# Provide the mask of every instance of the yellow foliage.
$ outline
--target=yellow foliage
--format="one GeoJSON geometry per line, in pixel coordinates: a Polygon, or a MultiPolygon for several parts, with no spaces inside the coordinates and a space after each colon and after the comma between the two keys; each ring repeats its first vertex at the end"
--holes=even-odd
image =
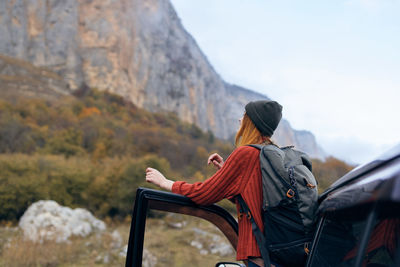
{"type": "Polygon", "coordinates": [[[197,181],[203,181],[207,178],[199,171],[197,171],[193,176],[193,178],[197,181]]]}
{"type": "Polygon", "coordinates": [[[131,212],[136,190],[140,186],[153,187],[144,180],[145,169],[150,166],[158,169],[170,178],[186,179],[192,177],[197,180],[203,180],[211,175],[216,170],[207,165],[207,157],[215,150],[225,158],[233,149],[233,145],[215,138],[209,133],[204,133],[196,126],[180,121],[175,113],[152,113],[136,107],[118,96],[92,89],[87,94],[65,97],[50,102],[42,99],[18,98],[13,103],[0,99],[0,152],[0,156],[0,220],[15,220],[19,218],[30,203],[42,199],[53,199],[64,205],[79,206],[87,208],[100,216],[123,217],[131,212]]]}
{"type": "Polygon", "coordinates": [[[83,118],[90,117],[94,115],[101,115],[101,111],[96,107],[86,107],[85,109],[84,107],[79,115],[79,118],[83,118]]]}
{"type": "Polygon", "coordinates": [[[97,142],[96,145],[95,149],[92,155],[92,159],[95,160],[99,160],[106,157],[107,155],[107,149],[103,142],[97,142]]]}
{"type": "Polygon", "coordinates": [[[313,173],[315,177],[318,182],[318,190],[320,194],[325,190],[338,179],[354,168],[354,166],[348,164],[340,160],[333,157],[329,157],[324,161],[317,160],[313,160],[312,164],[313,168],[313,173]]]}

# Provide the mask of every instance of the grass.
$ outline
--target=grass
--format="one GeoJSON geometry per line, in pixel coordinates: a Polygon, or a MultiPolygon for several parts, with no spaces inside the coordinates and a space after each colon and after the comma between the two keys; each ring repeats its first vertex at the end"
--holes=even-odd
{"type": "Polygon", "coordinates": [[[35,267],[42,266],[123,266],[125,262],[125,257],[120,255],[128,238],[126,233],[129,233],[129,227],[126,223],[108,229],[105,233],[99,234],[93,234],[86,238],[74,238],[68,243],[57,243],[53,241],[48,241],[41,243],[35,243],[28,240],[24,240],[22,233],[18,228],[9,228],[3,227],[0,231],[0,240],[6,242],[1,242],[0,255],[0,266],[29,266],[35,267]],[[118,230],[123,238],[121,245],[114,245],[115,241],[112,236],[113,230],[118,230]]]}
{"type": "Polygon", "coordinates": [[[17,237],[7,244],[2,255],[4,266],[57,266],[62,263],[68,261],[68,258],[79,258],[79,248],[73,244],[59,244],[52,241],[45,242],[41,244],[36,244],[30,241],[23,240],[23,237],[17,237]]]}
{"type": "MultiPolygon", "coordinates": [[[[68,243],[61,244],[51,241],[40,243],[34,243],[24,239],[21,231],[18,227],[0,226],[0,266],[17,266],[36,266],[73,266],[77,267],[86,266],[124,266],[125,262],[124,249],[128,242],[130,222],[128,221],[116,223],[109,221],[107,231],[101,234],[95,233],[86,238],[74,238],[68,243]],[[116,229],[120,234],[121,240],[117,243],[113,235],[116,229]]],[[[224,256],[209,253],[214,238],[229,244],[228,241],[215,226],[208,222],[186,215],[167,214],[160,218],[147,218],[144,248],[155,258],[157,267],[170,266],[214,266],[219,261],[234,261],[236,256],[233,250],[231,254],[224,256]],[[203,255],[198,248],[191,245],[194,239],[203,245],[203,255]],[[176,223],[181,223],[181,228],[177,228],[176,223]],[[204,254],[206,250],[208,254],[204,254]]]]}
{"type": "Polygon", "coordinates": [[[210,253],[210,247],[215,242],[211,239],[218,237],[222,243],[230,243],[215,226],[208,222],[199,219],[184,215],[174,215],[172,216],[167,216],[163,219],[148,219],[146,225],[145,239],[144,248],[151,252],[157,259],[157,266],[174,266],[178,267],[189,266],[214,266],[219,261],[235,261],[235,253],[232,249],[232,254],[224,256],[210,253]],[[191,245],[194,240],[203,245],[202,252],[200,252],[200,249],[191,245]],[[171,225],[178,223],[184,222],[183,228],[176,228],[171,225]],[[195,229],[206,232],[206,235],[199,234],[195,229]]]}

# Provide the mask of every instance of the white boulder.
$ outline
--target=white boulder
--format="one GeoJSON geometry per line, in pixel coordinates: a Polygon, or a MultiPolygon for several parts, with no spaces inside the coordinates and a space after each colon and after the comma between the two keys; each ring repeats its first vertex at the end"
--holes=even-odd
{"type": "Polygon", "coordinates": [[[195,240],[191,241],[190,245],[197,248],[201,255],[214,254],[218,254],[221,256],[228,256],[234,254],[234,251],[232,247],[229,243],[223,241],[221,237],[217,235],[203,230],[198,228],[191,228],[195,234],[195,240]]]}
{"type": "Polygon", "coordinates": [[[157,262],[157,258],[153,255],[146,249],[143,249],[143,255],[142,266],[145,267],[152,267],[156,266],[157,262]]]}
{"type": "Polygon", "coordinates": [[[54,240],[57,242],[67,242],[72,235],[84,237],[95,231],[103,231],[107,228],[104,222],[96,218],[87,210],[80,208],[72,209],[68,207],[61,206],[56,202],[52,200],[42,200],[32,204],[20,219],[19,226],[23,231],[25,238],[29,239],[35,242],[42,242],[45,240],[54,240]]]}

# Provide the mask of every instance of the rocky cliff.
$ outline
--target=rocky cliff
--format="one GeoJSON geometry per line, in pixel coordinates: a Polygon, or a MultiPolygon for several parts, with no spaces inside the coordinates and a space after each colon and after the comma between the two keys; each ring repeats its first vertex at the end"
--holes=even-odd
{"type": "MultiPolygon", "coordinates": [[[[66,84],[66,90],[75,90],[83,86],[87,86],[113,92],[123,96],[139,106],[153,111],[166,110],[175,112],[185,121],[195,123],[203,129],[213,131],[217,137],[230,138],[238,127],[237,119],[242,115],[244,105],[248,101],[267,97],[243,88],[226,83],[215,71],[192,37],[184,29],[171,3],[167,0],[106,0],[102,1],[80,0],[76,1],[46,0],[2,0],[0,4],[0,53],[13,57],[26,60],[36,66],[49,68],[60,76],[66,84]]],[[[322,152],[318,147],[312,134],[294,131],[287,122],[283,121],[275,137],[281,145],[293,144],[316,157],[322,157],[322,152]]]]}
{"type": "Polygon", "coordinates": [[[13,97],[21,94],[28,97],[32,96],[37,97],[42,97],[48,99],[54,99],[60,96],[69,94],[71,91],[67,89],[67,85],[62,77],[44,67],[37,67],[23,60],[18,59],[5,56],[0,54],[0,93],[3,98],[13,97]]]}

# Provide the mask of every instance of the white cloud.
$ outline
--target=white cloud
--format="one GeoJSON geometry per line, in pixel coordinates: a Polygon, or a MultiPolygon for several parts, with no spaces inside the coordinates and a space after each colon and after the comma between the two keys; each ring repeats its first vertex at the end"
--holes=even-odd
{"type": "Polygon", "coordinates": [[[366,163],[375,159],[396,145],[388,144],[377,144],[369,142],[365,142],[361,141],[356,137],[349,136],[351,137],[327,138],[321,137],[321,141],[325,150],[330,152],[330,154],[337,158],[344,160],[348,163],[357,165],[366,163]]]}
{"type": "Polygon", "coordinates": [[[400,106],[397,101],[400,97],[400,82],[376,77],[359,76],[349,73],[340,73],[330,70],[293,67],[284,69],[274,68],[266,68],[248,78],[263,77],[258,80],[258,88],[264,88],[266,94],[282,103],[284,107],[284,117],[288,119],[294,128],[311,130],[315,135],[317,140],[327,153],[352,163],[363,163],[374,158],[399,142],[400,123],[398,123],[398,116],[400,112],[400,106]]]}
{"type": "Polygon", "coordinates": [[[282,103],[284,107],[284,117],[289,120],[295,129],[305,129],[310,130],[327,153],[354,163],[362,163],[377,156],[392,146],[400,142],[398,116],[400,112],[400,106],[397,102],[400,98],[400,80],[396,79],[389,75],[387,77],[377,74],[364,75],[341,71],[318,68],[281,65],[277,63],[271,65],[254,62],[255,66],[250,72],[236,72],[230,81],[234,78],[242,82],[238,84],[257,90],[282,103]]]}

